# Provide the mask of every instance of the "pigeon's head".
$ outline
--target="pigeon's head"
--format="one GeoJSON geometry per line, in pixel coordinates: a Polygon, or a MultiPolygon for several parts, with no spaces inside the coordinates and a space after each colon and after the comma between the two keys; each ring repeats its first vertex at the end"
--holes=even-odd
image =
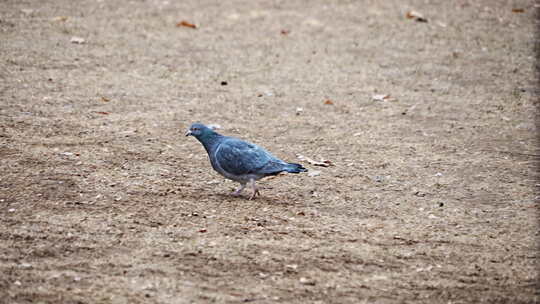
{"type": "Polygon", "coordinates": [[[190,127],[185,134],[187,136],[193,136],[197,138],[202,138],[208,135],[215,133],[212,129],[200,123],[195,123],[190,126],[190,127]]]}

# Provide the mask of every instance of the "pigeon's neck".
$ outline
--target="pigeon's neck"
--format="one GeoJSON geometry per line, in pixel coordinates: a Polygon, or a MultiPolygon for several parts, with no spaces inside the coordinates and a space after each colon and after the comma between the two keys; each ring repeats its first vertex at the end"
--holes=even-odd
{"type": "Polygon", "coordinates": [[[206,150],[209,155],[213,150],[219,142],[220,138],[224,136],[221,135],[216,133],[211,133],[213,134],[207,134],[202,137],[198,138],[198,139],[202,144],[206,150]]]}

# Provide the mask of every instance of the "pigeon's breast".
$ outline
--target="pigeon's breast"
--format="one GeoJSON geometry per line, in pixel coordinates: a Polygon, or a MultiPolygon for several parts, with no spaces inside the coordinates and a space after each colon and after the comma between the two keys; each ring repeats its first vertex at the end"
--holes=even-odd
{"type": "Polygon", "coordinates": [[[257,174],[252,174],[254,173],[238,175],[228,172],[222,168],[219,164],[219,163],[215,157],[210,157],[210,161],[212,166],[214,170],[226,178],[233,180],[238,182],[245,183],[251,180],[252,179],[257,180],[263,177],[265,175],[257,174]]]}

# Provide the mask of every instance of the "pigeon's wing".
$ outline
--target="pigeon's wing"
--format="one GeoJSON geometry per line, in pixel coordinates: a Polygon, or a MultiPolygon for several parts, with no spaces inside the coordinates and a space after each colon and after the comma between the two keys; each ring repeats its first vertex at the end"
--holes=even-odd
{"type": "Polygon", "coordinates": [[[274,157],[265,150],[254,144],[234,138],[228,138],[221,143],[217,148],[215,152],[215,159],[221,168],[228,173],[236,175],[255,174],[265,174],[265,172],[260,172],[260,170],[264,168],[275,159],[274,157]]]}

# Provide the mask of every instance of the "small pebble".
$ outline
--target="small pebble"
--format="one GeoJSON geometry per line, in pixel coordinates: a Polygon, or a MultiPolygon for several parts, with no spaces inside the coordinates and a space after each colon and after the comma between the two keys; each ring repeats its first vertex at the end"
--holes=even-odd
{"type": "Polygon", "coordinates": [[[84,44],[86,42],[84,38],[78,37],[72,37],[70,40],[71,43],[78,44],[84,44]]]}
{"type": "Polygon", "coordinates": [[[300,283],[306,285],[315,285],[315,282],[304,277],[301,277],[300,279],[300,283]]]}
{"type": "Polygon", "coordinates": [[[286,268],[293,270],[295,270],[299,267],[297,266],[299,265],[293,264],[289,265],[286,265],[286,268]]]}

